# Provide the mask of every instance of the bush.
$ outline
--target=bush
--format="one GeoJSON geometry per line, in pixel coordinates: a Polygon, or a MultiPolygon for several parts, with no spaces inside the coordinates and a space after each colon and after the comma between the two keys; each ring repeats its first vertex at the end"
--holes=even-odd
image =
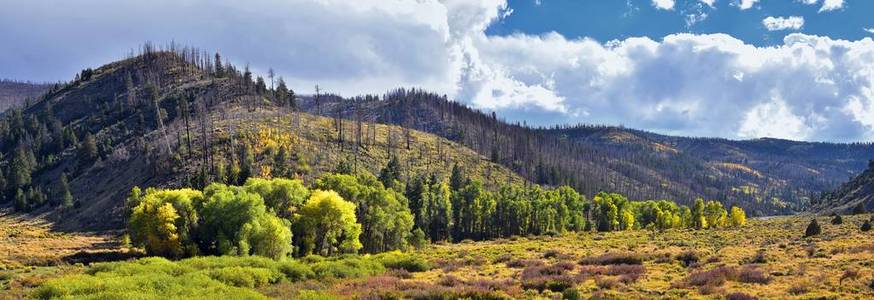
{"type": "Polygon", "coordinates": [[[684,284],[688,286],[703,286],[707,285],[712,286],[720,286],[727,280],[736,276],[737,270],[730,267],[722,266],[709,270],[696,272],[691,274],[685,279],[684,284]]]}
{"type": "Polygon", "coordinates": [[[300,281],[308,279],[315,278],[315,274],[312,269],[308,266],[304,264],[297,261],[290,260],[286,260],[278,264],[278,270],[284,275],[287,280],[292,281],[300,281]]]}
{"type": "Polygon", "coordinates": [[[771,278],[767,275],[761,270],[757,268],[748,266],[741,269],[738,275],[738,281],[746,283],[767,284],[771,282],[771,278]]]}
{"type": "Polygon", "coordinates": [[[421,272],[431,270],[431,265],[426,260],[416,255],[408,253],[404,253],[396,251],[377,254],[374,258],[385,267],[391,269],[402,269],[411,272],[421,272]]]}
{"type": "Polygon", "coordinates": [[[759,298],[740,292],[736,292],[726,295],[726,300],[756,300],[759,298]]]}
{"type": "Polygon", "coordinates": [[[385,269],[382,264],[373,260],[354,257],[347,257],[342,259],[332,260],[328,260],[316,263],[311,265],[312,269],[319,278],[333,277],[334,278],[352,278],[376,275],[385,272],[385,269]]]}
{"type": "Polygon", "coordinates": [[[696,252],[689,250],[691,251],[686,251],[681,253],[676,256],[676,260],[680,261],[683,265],[683,266],[688,267],[695,263],[699,262],[699,258],[696,252]]]}
{"type": "Polygon", "coordinates": [[[261,268],[247,267],[243,267],[235,266],[209,270],[205,272],[209,277],[231,286],[252,288],[259,287],[268,283],[275,283],[280,278],[272,274],[270,270],[261,268]]]}
{"type": "Polygon", "coordinates": [[[520,278],[523,289],[535,289],[539,291],[549,290],[555,292],[561,292],[572,287],[576,282],[575,278],[567,274],[568,271],[573,269],[574,265],[569,263],[559,263],[548,266],[541,265],[528,267],[522,271],[520,278]]]}
{"type": "Polygon", "coordinates": [[[856,280],[860,278],[860,274],[858,270],[854,269],[849,269],[845,270],[841,277],[839,281],[840,284],[842,284],[844,280],[856,280]]]}
{"type": "Polygon", "coordinates": [[[637,265],[642,265],[643,259],[639,255],[631,253],[608,253],[599,256],[593,257],[588,257],[581,260],[579,264],[586,265],[614,265],[618,264],[637,265]]]}
{"type": "Polygon", "coordinates": [[[816,235],[819,235],[821,232],[821,228],[819,224],[817,223],[816,219],[813,219],[807,227],[805,231],[805,233],[804,237],[808,237],[816,235]]]}
{"type": "Polygon", "coordinates": [[[835,213],[834,215],[833,213],[833,219],[832,217],[831,224],[834,225],[839,225],[843,223],[842,217],[839,215],[835,213]]]}
{"type": "Polygon", "coordinates": [[[871,224],[869,220],[867,220],[861,225],[860,229],[862,232],[866,232],[871,230],[871,224]]]}
{"type": "Polygon", "coordinates": [[[506,266],[510,268],[524,268],[534,266],[539,266],[544,264],[544,262],[540,260],[532,259],[515,259],[517,260],[513,260],[506,262],[506,266]]]}

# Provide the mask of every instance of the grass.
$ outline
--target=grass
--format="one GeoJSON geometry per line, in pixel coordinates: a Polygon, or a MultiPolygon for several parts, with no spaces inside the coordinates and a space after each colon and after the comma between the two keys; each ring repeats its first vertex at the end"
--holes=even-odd
{"type": "Polygon", "coordinates": [[[63,296],[77,298],[222,298],[256,299],[271,298],[315,299],[540,299],[544,298],[593,299],[861,299],[874,297],[874,235],[859,230],[858,225],[870,215],[846,216],[842,225],[833,225],[822,217],[823,234],[808,238],[801,237],[810,217],[781,217],[751,220],[748,226],[740,229],[705,230],[632,231],[604,233],[568,233],[552,237],[519,237],[492,241],[431,245],[415,253],[392,252],[381,254],[327,258],[312,256],[294,260],[275,261],[256,257],[201,257],[175,261],[153,258],[90,265],[66,265],[8,270],[4,276],[10,298],[63,296]]]}

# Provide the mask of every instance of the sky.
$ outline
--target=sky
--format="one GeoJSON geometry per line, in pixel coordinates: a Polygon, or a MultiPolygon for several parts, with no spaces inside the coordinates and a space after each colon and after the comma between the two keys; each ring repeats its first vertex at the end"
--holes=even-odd
{"type": "Polygon", "coordinates": [[[162,45],[172,41],[218,52],[239,66],[248,63],[259,74],[273,67],[298,94],[311,94],[314,86],[345,96],[380,93],[399,87],[418,87],[438,93],[509,120],[544,126],[571,123],[618,125],[672,135],[720,137],[738,139],[769,137],[797,140],[843,142],[874,142],[874,0],[503,0],[248,0],[163,0],[141,1],[117,0],[0,0],[0,78],[37,81],[70,80],[81,68],[94,67],[122,58],[147,40],[162,45]]]}

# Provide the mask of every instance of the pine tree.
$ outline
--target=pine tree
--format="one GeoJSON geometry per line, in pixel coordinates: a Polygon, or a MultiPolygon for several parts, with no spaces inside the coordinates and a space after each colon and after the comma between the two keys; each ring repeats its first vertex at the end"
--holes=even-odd
{"type": "Polygon", "coordinates": [[[808,237],[816,235],[819,235],[821,232],[821,228],[819,224],[817,223],[816,219],[813,219],[808,226],[805,231],[805,233],[804,237],[808,237]]]}
{"type": "Polygon", "coordinates": [[[833,219],[832,217],[831,224],[834,225],[839,225],[843,223],[842,217],[838,214],[837,213],[833,214],[833,219]]]}
{"type": "Polygon", "coordinates": [[[394,189],[398,191],[400,186],[401,172],[401,167],[399,162],[396,156],[392,156],[386,166],[382,169],[378,178],[383,184],[385,187],[394,189]]]}
{"type": "Polygon", "coordinates": [[[61,208],[66,210],[72,208],[74,204],[74,199],[71,193],[68,180],[68,177],[66,173],[62,173],[60,180],[62,193],[61,208]]]}
{"type": "Polygon", "coordinates": [[[224,77],[225,70],[222,64],[221,57],[219,53],[215,53],[214,61],[215,71],[215,77],[220,78],[224,77]]]}
{"type": "Polygon", "coordinates": [[[78,153],[79,163],[81,167],[88,163],[92,162],[97,159],[98,153],[95,137],[89,132],[87,132],[82,142],[79,146],[78,153]]]}

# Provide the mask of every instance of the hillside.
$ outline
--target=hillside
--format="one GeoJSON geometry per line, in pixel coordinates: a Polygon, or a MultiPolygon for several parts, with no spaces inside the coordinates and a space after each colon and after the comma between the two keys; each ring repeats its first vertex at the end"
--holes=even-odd
{"type": "Polygon", "coordinates": [[[0,113],[1,113],[12,107],[24,105],[25,101],[28,99],[35,99],[47,91],[52,86],[48,84],[40,84],[7,80],[0,80],[0,113]]]}
{"type": "Polygon", "coordinates": [[[439,135],[467,146],[537,183],[550,185],[569,184],[588,196],[601,191],[614,191],[627,195],[632,199],[672,199],[689,205],[697,196],[742,206],[755,215],[787,214],[803,210],[823,192],[829,191],[864,168],[868,160],[874,157],[874,144],[843,144],[799,142],[775,139],[735,140],[704,138],[673,137],[618,127],[585,125],[533,128],[520,124],[511,124],[501,120],[494,115],[475,110],[441,96],[417,90],[396,90],[382,96],[367,96],[348,99],[327,95],[305,98],[301,105],[306,111],[322,115],[396,124],[439,135]]]}
{"type": "Polygon", "coordinates": [[[300,178],[307,182],[325,172],[334,172],[341,162],[376,173],[395,155],[403,165],[404,175],[437,173],[445,177],[456,163],[487,184],[523,182],[521,177],[465,147],[430,134],[380,124],[343,121],[339,127],[335,120],[298,112],[271,102],[265,91],[259,91],[256,84],[229,66],[224,75],[215,74],[208,68],[194,64],[185,53],[147,52],[142,55],[83,72],[79,80],[50,93],[23,111],[17,110],[8,116],[6,125],[0,125],[0,137],[5,136],[0,164],[9,183],[6,188],[7,200],[15,195],[10,187],[15,180],[18,153],[35,158],[29,163],[30,179],[24,198],[30,203],[27,207],[37,213],[45,213],[56,222],[57,228],[73,230],[121,228],[123,224],[123,199],[133,186],[165,187],[202,186],[209,182],[235,182],[245,180],[238,174],[247,155],[252,157],[251,176],[283,176],[300,178]],[[60,209],[64,197],[61,176],[66,173],[74,202],[71,208],[60,209]],[[34,126],[22,126],[24,133],[12,129],[32,119],[34,126]],[[88,154],[88,139],[94,143],[93,153],[88,154]]]}
{"type": "Polygon", "coordinates": [[[856,177],[845,183],[835,190],[825,194],[821,200],[814,205],[812,210],[821,214],[825,214],[838,213],[843,214],[852,212],[860,207],[867,211],[874,210],[874,159],[868,163],[868,168],[856,177]]]}

